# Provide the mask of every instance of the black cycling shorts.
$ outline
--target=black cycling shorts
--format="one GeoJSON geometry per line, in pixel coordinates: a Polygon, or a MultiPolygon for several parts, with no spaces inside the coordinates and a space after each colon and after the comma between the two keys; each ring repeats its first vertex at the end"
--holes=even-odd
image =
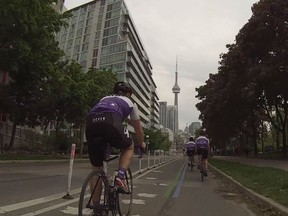
{"type": "Polygon", "coordinates": [[[190,157],[194,156],[195,152],[195,150],[187,150],[187,155],[190,157]]]}
{"type": "Polygon", "coordinates": [[[204,148],[200,148],[197,150],[197,154],[200,155],[202,155],[202,158],[207,159],[208,157],[208,149],[204,148]]]}
{"type": "Polygon", "coordinates": [[[104,157],[106,148],[109,142],[109,145],[118,149],[125,149],[130,147],[132,143],[132,138],[131,140],[128,130],[124,126],[120,117],[113,113],[100,113],[88,117],[86,128],[86,136],[88,148],[88,152],[91,164],[97,167],[103,166],[104,157]]]}

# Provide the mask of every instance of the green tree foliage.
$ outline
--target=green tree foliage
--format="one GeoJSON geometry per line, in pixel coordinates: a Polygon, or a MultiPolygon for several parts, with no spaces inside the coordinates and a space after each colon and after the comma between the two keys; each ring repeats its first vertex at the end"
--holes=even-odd
{"type": "Polygon", "coordinates": [[[160,130],[150,129],[146,129],[145,127],[144,132],[146,140],[146,142],[148,141],[146,137],[148,134],[149,138],[149,150],[163,150],[168,151],[172,145],[171,141],[169,139],[167,134],[163,134],[160,130]]]}
{"type": "MultiPolygon", "coordinates": [[[[14,0],[8,1],[4,0],[0,0],[0,71],[8,71],[11,79],[9,86],[1,87],[1,104],[2,111],[9,113],[10,118],[14,121],[13,130],[15,133],[16,125],[25,121],[28,112],[37,99],[35,97],[36,93],[40,91],[46,78],[51,76],[55,71],[58,71],[56,62],[63,54],[54,38],[54,33],[58,31],[65,23],[64,19],[67,17],[67,14],[58,14],[50,6],[53,0],[33,0],[29,1],[23,0],[14,0]],[[2,95],[3,91],[6,95],[2,95]]],[[[14,142],[12,138],[9,147],[11,148],[14,142]]]]}
{"type": "Polygon", "coordinates": [[[282,134],[283,146],[283,151],[285,155],[287,150],[286,143],[286,135],[288,107],[288,94],[287,90],[288,72],[288,21],[288,2],[285,0],[261,0],[252,6],[252,10],[253,14],[248,23],[244,25],[236,37],[236,43],[231,45],[227,45],[228,51],[226,54],[222,54],[219,68],[217,74],[211,74],[205,85],[195,89],[198,93],[197,97],[201,100],[196,106],[201,113],[200,117],[207,132],[214,142],[223,142],[227,141],[232,137],[236,137],[245,134],[253,139],[253,142],[256,153],[257,142],[263,134],[261,127],[264,121],[270,121],[274,127],[278,129],[282,134]],[[276,114],[276,118],[272,117],[276,114]]]}

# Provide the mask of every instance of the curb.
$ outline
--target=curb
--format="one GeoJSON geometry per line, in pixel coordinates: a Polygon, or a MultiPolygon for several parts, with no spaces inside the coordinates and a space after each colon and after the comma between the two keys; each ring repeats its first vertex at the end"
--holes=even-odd
{"type": "MultiPolygon", "coordinates": [[[[53,159],[49,160],[0,160],[0,164],[7,164],[16,163],[14,164],[21,163],[47,163],[52,162],[50,163],[57,162],[68,162],[71,160],[69,159],[53,159]]],[[[74,159],[74,162],[76,162],[89,161],[89,159],[74,159]]]]}
{"type": "Polygon", "coordinates": [[[275,210],[281,213],[281,215],[286,216],[288,216],[288,208],[278,203],[271,199],[257,193],[250,189],[243,186],[243,185],[236,181],[230,176],[229,176],[215,167],[209,164],[209,167],[215,172],[216,172],[224,177],[225,177],[225,179],[234,184],[242,193],[251,198],[255,200],[264,205],[268,205],[272,207],[275,210]]]}

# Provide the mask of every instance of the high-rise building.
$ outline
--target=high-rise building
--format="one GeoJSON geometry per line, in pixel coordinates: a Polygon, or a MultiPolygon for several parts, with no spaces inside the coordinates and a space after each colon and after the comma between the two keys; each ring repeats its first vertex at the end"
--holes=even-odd
{"type": "Polygon", "coordinates": [[[196,131],[201,127],[201,123],[199,122],[192,122],[189,127],[189,131],[192,136],[194,136],[196,131]]]}
{"type": "Polygon", "coordinates": [[[64,12],[62,11],[66,9],[65,8],[64,4],[65,0],[58,0],[57,2],[53,2],[52,7],[56,12],[60,13],[64,12]]]}
{"type": "Polygon", "coordinates": [[[160,106],[160,110],[159,113],[160,117],[159,120],[161,125],[165,128],[167,128],[167,102],[159,102],[160,106]]]}
{"type": "Polygon", "coordinates": [[[177,128],[178,120],[176,118],[178,110],[177,111],[177,106],[173,105],[169,105],[167,108],[167,127],[172,130],[175,135],[177,131],[178,133],[177,128]]]}
{"type": "Polygon", "coordinates": [[[178,133],[179,127],[178,120],[178,95],[180,92],[180,88],[178,84],[178,63],[176,59],[176,66],[175,79],[175,83],[172,89],[172,91],[174,94],[174,106],[176,106],[177,107],[176,111],[177,109],[175,116],[175,124],[174,122],[175,128],[175,133],[178,133]]]}
{"type": "Polygon", "coordinates": [[[59,47],[66,52],[65,60],[74,60],[80,63],[86,72],[91,67],[102,69],[107,69],[117,73],[118,80],[127,82],[133,89],[132,100],[138,105],[141,121],[144,127],[158,127],[159,123],[159,102],[158,94],[156,90],[157,87],[152,77],[152,66],[128,9],[124,0],[94,0],[70,10],[72,16],[67,21],[68,27],[63,29],[57,34],[56,38],[59,42],[59,47]]]}

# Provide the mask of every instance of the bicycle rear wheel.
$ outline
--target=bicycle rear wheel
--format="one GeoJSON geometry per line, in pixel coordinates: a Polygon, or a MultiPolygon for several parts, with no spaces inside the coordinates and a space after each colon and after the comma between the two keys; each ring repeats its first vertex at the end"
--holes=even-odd
{"type": "Polygon", "coordinates": [[[129,189],[129,193],[121,193],[117,192],[117,204],[118,212],[120,216],[127,216],[130,214],[132,206],[133,196],[133,180],[131,170],[128,168],[126,172],[125,177],[126,183],[129,189]]]}
{"type": "Polygon", "coordinates": [[[192,156],[190,156],[190,170],[192,173],[194,165],[194,161],[192,156]]]}
{"type": "Polygon", "coordinates": [[[100,171],[92,171],[86,178],[83,184],[80,195],[79,199],[78,210],[78,216],[92,215],[96,212],[101,213],[101,215],[108,215],[108,190],[109,188],[106,176],[105,176],[104,172],[100,171]],[[100,189],[102,191],[99,193],[100,189]]]}
{"type": "Polygon", "coordinates": [[[204,179],[204,161],[202,157],[201,159],[201,180],[203,183],[204,179]]]}

